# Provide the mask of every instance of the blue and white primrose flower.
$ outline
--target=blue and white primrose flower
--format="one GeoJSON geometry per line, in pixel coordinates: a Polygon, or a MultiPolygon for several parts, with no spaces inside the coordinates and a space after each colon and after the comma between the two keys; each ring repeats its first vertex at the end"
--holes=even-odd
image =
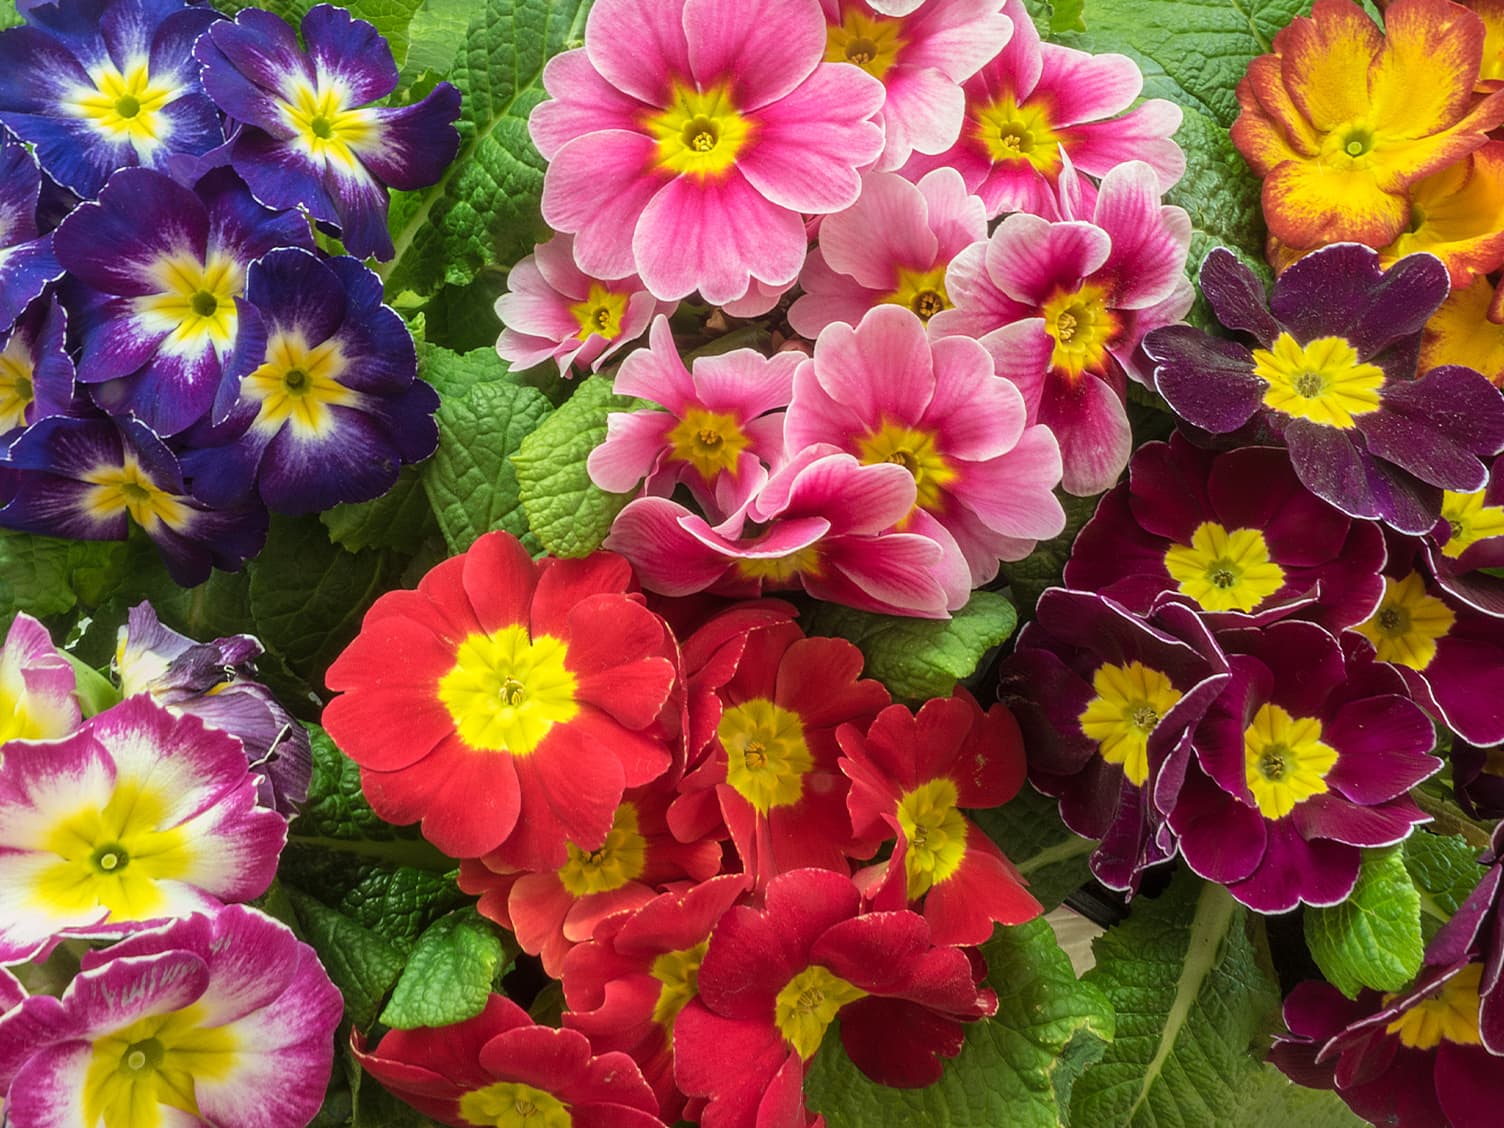
{"type": "Polygon", "coordinates": [[[325,260],[300,249],[276,250],[250,266],[238,340],[214,416],[224,419],[202,442],[227,443],[186,453],[183,463],[197,497],[216,506],[242,502],[253,488],[271,510],[293,513],[316,512],[340,503],[369,500],[383,494],[395,481],[401,464],[421,461],[436,450],[438,395],[418,378],[414,344],[399,314],[382,303],[382,284],[375,274],[348,255],[325,260]]]}
{"type": "Polygon", "coordinates": [[[23,6],[28,25],[0,32],[0,120],[22,139],[34,144],[43,169],[57,182],[84,199],[95,195],[115,170],[133,165],[164,169],[173,154],[202,155],[225,141],[219,113],[202,89],[192,47],[207,26],[224,18],[207,6],[191,6],[183,0],[57,0],[53,3],[23,6]]]}
{"type": "Polygon", "coordinates": [[[326,3],[311,9],[300,23],[306,51],[300,49],[293,27],[274,14],[254,8],[241,11],[233,22],[217,22],[199,41],[194,52],[203,65],[202,82],[211,99],[239,126],[229,150],[231,163],[262,202],[275,207],[304,206],[316,220],[335,225],[348,252],[359,257],[391,258],[394,252],[387,226],[387,189],[413,190],[436,183],[457,152],[460,137],[453,125],[460,111],[460,93],[444,82],[416,104],[397,107],[372,106],[395,89],[399,75],[389,45],[372,25],[326,3]]]}

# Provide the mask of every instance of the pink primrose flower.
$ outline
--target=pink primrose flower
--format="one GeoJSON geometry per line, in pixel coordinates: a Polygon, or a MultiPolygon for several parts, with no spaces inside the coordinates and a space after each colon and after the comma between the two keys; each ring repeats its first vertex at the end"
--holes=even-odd
{"type": "Polygon", "coordinates": [[[72,665],[55,647],[47,630],[39,621],[24,613],[18,613],[12,621],[0,650],[0,699],[8,704],[0,716],[0,745],[14,739],[48,739],[64,736],[78,727],[82,719],[75,693],[76,679],[72,665]]]}

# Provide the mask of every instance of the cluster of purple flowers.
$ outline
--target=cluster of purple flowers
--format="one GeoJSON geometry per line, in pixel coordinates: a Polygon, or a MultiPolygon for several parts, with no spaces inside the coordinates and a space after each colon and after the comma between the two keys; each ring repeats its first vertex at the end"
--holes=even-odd
{"type": "Polygon", "coordinates": [[[387,227],[388,188],[411,189],[435,183],[457,150],[458,91],[445,83],[411,106],[377,106],[398,84],[391,50],[371,25],[327,4],[312,9],[297,32],[272,13],[248,8],[232,20],[189,0],[58,0],[22,6],[27,25],[0,32],[0,497],[2,527],[78,539],[123,539],[132,520],[157,544],[174,579],[193,585],[216,566],[232,571],[261,548],[269,510],[297,513],[378,497],[391,486],[401,465],[423,459],[436,447],[436,394],[416,377],[415,347],[404,323],[382,300],[381,282],[359,259],[392,256],[387,227]],[[349,253],[329,256],[316,243],[314,225],[349,253]]]}

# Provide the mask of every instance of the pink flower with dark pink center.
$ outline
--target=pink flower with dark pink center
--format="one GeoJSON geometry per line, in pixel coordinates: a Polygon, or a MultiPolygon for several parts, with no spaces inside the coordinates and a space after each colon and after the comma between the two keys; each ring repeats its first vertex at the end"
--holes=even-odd
{"type": "Polygon", "coordinates": [[[915,184],[895,174],[873,173],[864,178],[861,198],[850,208],[826,218],[821,225],[818,247],[812,251],[799,280],[804,293],[789,310],[789,322],[797,332],[813,341],[827,324],[839,322],[855,325],[868,310],[887,303],[908,308],[925,321],[951,305],[945,286],[946,267],[964,248],[987,238],[987,216],[979,198],[968,194],[960,176],[952,169],[937,169],[915,184]]]}
{"type": "Polygon", "coordinates": [[[859,193],[859,172],[873,163],[883,150],[883,132],[873,119],[885,99],[881,83],[856,67],[825,63],[826,28],[818,0],[600,0],[587,18],[585,47],[556,56],[543,71],[550,99],[532,113],[529,131],[549,163],[542,198],[543,218],[556,230],[575,235],[574,253],[581,270],[597,279],[637,274],[656,297],[673,301],[698,290],[707,302],[719,305],[745,296],[754,279],[775,288],[793,281],[802,265],[807,245],[803,214],[827,214],[851,205],[859,193]]]}
{"type": "Polygon", "coordinates": [[[1135,160],[1106,174],[1089,219],[1078,215],[1053,223],[1031,213],[1008,216],[988,240],[961,251],[946,273],[947,291],[955,307],[931,318],[930,334],[982,337],[1003,326],[1040,318],[1050,351],[1041,377],[1022,386],[1030,421],[1047,424],[1060,442],[1066,491],[1083,497],[1113,485],[1133,448],[1123,399],[1128,376],[1147,384],[1147,366],[1139,362],[1139,342],[1149,330],[1178,322],[1191,307],[1195,291],[1183,273],[1192,229],[1185,210],[1162,204],[1155,169],[1135,160]]]}
{"type": "Polygon", "coordinates": [[[877,167],[888,171],[901,167],[913,152],[937,154],[951,147],[959,138],[967,107],[961,85],[1001,50],[1013,32],[1012,21],[1002,13],[1002,0],[936,0],[920,11],[895,12],[861,0],[820,0],[829,26],[825,60],[854,63],[883,83],[887,93],[881,117],[886,132],[886,145],[877,167]]]}
{"type": "Polygon", "coordinates": [[[1162,99],[1150,99],[1125,114],[1142,89],[1143,77],[1135,61],[1118,54],[1095,55],[1042,41],[1021,0],[1009,0],[1002,11],[1013,21],[1014,34],[998,55],[965,83],[966,117],[958,143],[936,156],[917,154],[904,166],[904,175],[917,176],[936,167],[955,167],[972,190],[983,198],[992,217],[1012,210],[1046,214],[1065,158],[1085,172],[1100,178],[1122,163],[1141,159],[1152,167],[1160,193],[1172,187],[1185,172],[1185,155],[1171,138],[1182,121],[1181,107],[1162,99]]]}
{"type": "Polygon", "coordinates": [[[635,276],[608,281],[588,277],[575,265],[572,237],[558,234],[515,265],[508,274],[508,291],[497,300],[494,308],[504,327],[496,346],[500,356],[516,369],[528,368],[552,359],[557,362],[561,378],[570,378],[573,365],[598,370],[609,357],[641,335],[655,315],[672,313],[675,304],[654,299],[635,276]]]}

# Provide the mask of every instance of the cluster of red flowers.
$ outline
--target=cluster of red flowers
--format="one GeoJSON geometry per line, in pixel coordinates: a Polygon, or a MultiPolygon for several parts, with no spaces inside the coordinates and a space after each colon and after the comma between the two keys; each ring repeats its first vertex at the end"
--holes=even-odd
{"type": "Polygon", "coordinates": [[[844,639],[806,637],[782,601],[647,601],[621,557],[533,561],[515,537],[495,532],[431,571],[415,590],[384,594],[327,678],[339,695],[323,715],[328,732],[358,764],[372,809],[393,823],[420,821],[426,838],[461,861],[460,885],[564,986],[564,1030],[536,1027],[515,1004],[496,996],[481,1014],[457,1026],[389,1033],[361,1059],[379,1081],[429,1115],[452,1125],[512,1123],[502,1113],[597,1110],[590,1124],[644,1125],[690,1117],[708,1125],[806,1125],[803,1071],[837,1017],[844,1050],[869,1078],[898,1087],[930,1084],[961,1047],[965,1025],[996,1010],[977,951],[997,923],[1020,924],[1041,910],[1008,860],[961,812],[1002,805],[1023,785],[1025,767],[1018,727],[1002,705],[985,711],[964,690],[911,711],[862,674],[862,653],[844,639]]]}

